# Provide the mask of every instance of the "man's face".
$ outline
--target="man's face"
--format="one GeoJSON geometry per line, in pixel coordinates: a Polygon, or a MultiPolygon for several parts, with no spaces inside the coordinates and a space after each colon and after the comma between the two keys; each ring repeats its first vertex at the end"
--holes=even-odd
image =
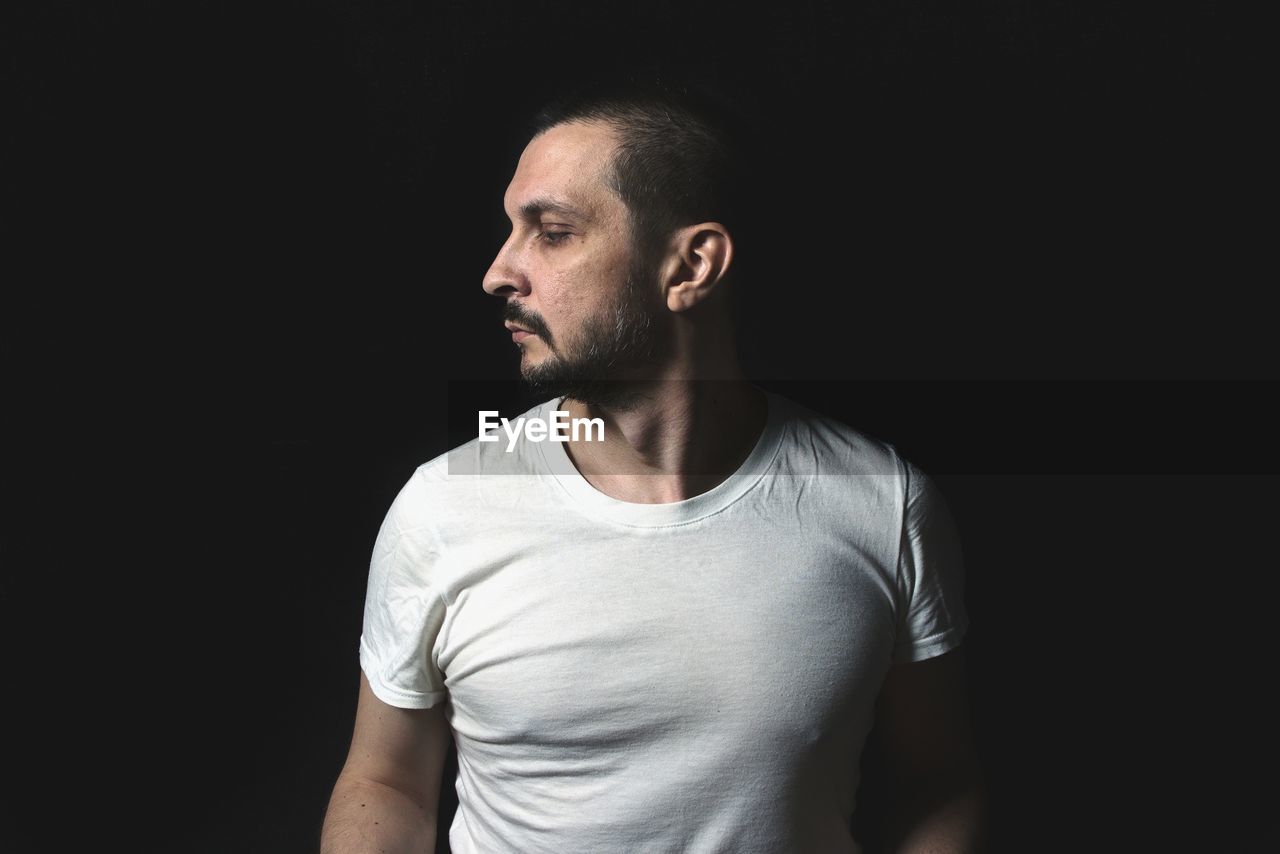
{"type": "Polygon", "coordinates": [[[590,403],[620,402],[621,385],[610,381],[640,377],[653,362],[660,334],[661,302],[654,269],[631,246],[628,209],[605,183],[615,142],[613,131],[604,124],[571,122],[550,129],[527,144],[504,197],[504,208],[514,227],[483,280],[484,291],[505,298],[504,321],[534,334],[515,334],[521,353],[520,373],[527,385],[546,398],[563,394],[590,403]]]}

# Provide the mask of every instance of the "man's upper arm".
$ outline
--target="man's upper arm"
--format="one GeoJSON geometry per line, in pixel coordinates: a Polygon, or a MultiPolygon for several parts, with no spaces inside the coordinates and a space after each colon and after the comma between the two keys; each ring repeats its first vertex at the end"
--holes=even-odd
{"type": "Polygon", "coordinates": [[[362,671],[352,744],[341,774],[349,780],[382,784],[403,792],[434,814],[439,800],[443,768],[452,737],[443,701],[425,709],[406,709],[387,704],[373,693],[366,676],[362,671]]]}
{"type": "Polygon", "coordinates": [[[943,654],[920,661],[898,663],[891,667],[883,683],[877,700],[875,725],[880,734],[890,775],[901,784],[925,784],[950,779],[977,779],[979,775],[977,755],[973,737],[963,649],[957,648],[943,654]]]}

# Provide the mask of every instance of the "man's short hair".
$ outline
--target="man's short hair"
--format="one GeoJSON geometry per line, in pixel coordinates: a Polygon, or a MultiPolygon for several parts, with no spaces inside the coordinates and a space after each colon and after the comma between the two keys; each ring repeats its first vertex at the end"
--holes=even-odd
{"type": "Polygon", "coordinates": [[[527,127],[529,140],[556,125],[574,121],[605,121],[614,128],[619,141],[607,182],[629,210],[633,246],[646,258],[653,258],[676,228],[704,221],[721,222],[735,239],[735,279],[742,268],[738,256],[750,242],[751,218],[749,213],[751,165],[760,134],[758,111],[749,94],[700,77],[676,78],[666,74],[634,72],[587,84],[554,99],[535,114],[527,127]]]}

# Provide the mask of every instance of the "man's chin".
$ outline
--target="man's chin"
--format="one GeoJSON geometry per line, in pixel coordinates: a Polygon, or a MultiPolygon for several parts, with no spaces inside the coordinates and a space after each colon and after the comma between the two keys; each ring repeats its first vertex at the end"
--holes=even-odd
{"type": "Polygon", "coordinates": [[[535,373],[522,372],[521,379],[521,386],[529,396],[542,400],[567,396],[573,396],[573,392],[579,388],[580,384],[571,380],[554,377],[541,376],[535,373]]]}

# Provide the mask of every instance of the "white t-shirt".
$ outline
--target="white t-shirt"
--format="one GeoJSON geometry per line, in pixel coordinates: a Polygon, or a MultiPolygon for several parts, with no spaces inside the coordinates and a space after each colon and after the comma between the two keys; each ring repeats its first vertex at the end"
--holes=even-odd
{"type": "MultiPolygon", "coordinates": [[[[444,702],[456,743],[458,808],[449,835],[455,854],[585,854],[649,852],[859,854],[850,834],[860,755],[882,681],[891,663],[929,658],[957,647],[966,628],[959,543],[949,513],[929,480],[893,447],[768,391],[767,427],[738,471],[706,493],[670,504],[635,504],[608,497],[581,477],[560,442],[526,442],[469,442],[418,467],[395,499],[379,531],[371,562],[359,660],[376,696],[395,707],[424,708],[444,702]]],[[[553,398],[524,414],[547,419],[562,401],[553,398]]]]}

